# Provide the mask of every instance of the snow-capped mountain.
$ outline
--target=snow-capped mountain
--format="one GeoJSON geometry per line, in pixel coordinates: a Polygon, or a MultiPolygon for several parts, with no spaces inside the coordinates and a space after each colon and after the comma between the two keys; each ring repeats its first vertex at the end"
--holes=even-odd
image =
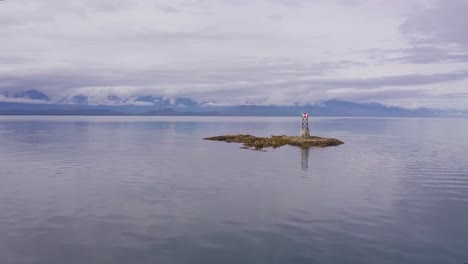
{"type": "Polygon", "coordinates": [[[130,105],[141,106],[151,106],[157,108],[188,108],[200,106],[197,102],[189,98],[180,97],[172,98],[168,98],[161,96],[147,95],[135,97],[124,97],[113,94],[102,96],[90,96],[82,94],[78,94],[76,95],[68,95],[55,98],[50,100],[54,103],[64,105],[87,105],[91,106],[95,105],[120,106],[130,105]]]}
{"type": "Polygon", "coordinates": [[[24,91],[14,92],[5,91],[1,92],[0,95],[1,95],[5,98],[16,99],[24,99],[33,100],[50,101],[50,98],[45,94],[37,90],[28,90],[24,91]]]}
{"type": "Polygon", "coordinates": [[[259,102],[248,100],[245,104],[237,105],[225,105],[217,104],[213,99],[207,99],[199,103],[187,97],[168,98],[163,96],[153,95],[145,95],[129,97],[118,96],[114,94],[99,96],[90,96],[82,94],[76,94],[52,97],[38,90],[27,90],[14,92],[6,91],[0,91],[0,114],[16,114],[79,115],[126,115],[130,114],[145,115],[217,115],[240,116],[294,116],[304,111],[308,112],[316,116],[378,116],[382,117],[399,116],[468,116],[468,111],[426,109],[428,108],[414,109],[409,109],[387,106],[376,103],[361,103],[332,100],[316,105],[298,105],[280,106],[255,104],[259,102]]]}

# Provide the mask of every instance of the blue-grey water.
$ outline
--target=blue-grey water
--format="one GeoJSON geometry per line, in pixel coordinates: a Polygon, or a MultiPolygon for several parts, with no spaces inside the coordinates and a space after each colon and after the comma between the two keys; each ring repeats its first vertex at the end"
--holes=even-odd
{"type": "Polygon", "coordinates": [[[460,264],[468,262],[468,119],[430,119],[310,118],[311,134],[338,138],[344,141],[344,145],[322,149],[303,149],[287,146],[265,152],[240,149],[240,144],[206,141],[202,137],[231,133],[246,133],[261,135],[299,133],[300,118],[180,117],[0,117],[0,263],[88,264],[99,263],[421,263],[447,263],[460,264]]]}

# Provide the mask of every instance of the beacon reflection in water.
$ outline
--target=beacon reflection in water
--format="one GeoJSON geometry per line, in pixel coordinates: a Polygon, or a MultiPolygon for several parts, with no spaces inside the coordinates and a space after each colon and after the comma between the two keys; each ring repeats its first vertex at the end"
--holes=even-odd
{"type": "Polygon", "coordinates": [[[301,147],[301,168],[303,171],[307,171],[309,166],[309,156],[310,148],[308,147],[301,147]]]}

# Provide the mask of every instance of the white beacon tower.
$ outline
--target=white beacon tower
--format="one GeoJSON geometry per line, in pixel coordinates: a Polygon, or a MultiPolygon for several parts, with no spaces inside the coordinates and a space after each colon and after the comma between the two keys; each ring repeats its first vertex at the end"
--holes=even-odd
{"type": "Polygon", "coordinates": [[[303,112],[302,115],[302,126],[300,136],[303,137],[310,137],[309,127],[308,122],[308,114],[305,112],[303,112]]]}

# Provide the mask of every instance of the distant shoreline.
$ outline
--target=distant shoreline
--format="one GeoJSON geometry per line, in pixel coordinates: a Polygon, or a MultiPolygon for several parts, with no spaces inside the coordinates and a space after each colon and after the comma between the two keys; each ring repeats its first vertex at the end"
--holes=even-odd
{"type": "MultiPolygon", "coordinates": [[[[166,115],[162,114],[156,115],[125,113],[101,114],[94,114],[72,113],[68,114],[30,113],[0,113],[0,117],[17,116],[41,116],[45,117],[50,116],[80,116],[84,117],[88,116],[111,117],[297,117],[297,115],[234,115],[220,114],[216,115],[202,114],[184,114],[166,115]]],[[[335,115],[315,115],[314,117],[346,118],[407,118],[416,119],[420,118],[429,119],[433,118],[448,119],[467,119],[468,116],[375,116],[367,115],[357,116],[335,115]]]]}
{"type": "MultiPolygon", "coordinates": [[[[263,114],[235,113],[211,112],[179,112],[177,111],[164,109],[141,113],[129,113],[103,109],[72,109],[70,110],[58,109],[30,110],[16,109],[11,110],[6,110],[0,111],[0,116],[182,116],[191,117],[195,116],[224,117],[297,117],[297,114],[263,114]]],[[[443,115],[439,116],[435,115],[382,115],[374,114],[376,115],[367,114],[360,115],[332,114],[327,115],[325,114],[316,114],[312,117],[344,117],[367,118],[467,118],[468,116],[462,115],[443,115]]]]}

